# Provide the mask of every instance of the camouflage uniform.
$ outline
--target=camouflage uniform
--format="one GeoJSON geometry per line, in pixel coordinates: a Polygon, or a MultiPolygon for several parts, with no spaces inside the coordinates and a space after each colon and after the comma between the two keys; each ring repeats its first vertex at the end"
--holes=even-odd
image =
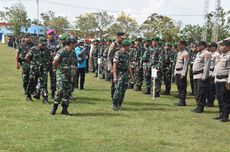
{"type": "Polygon", "coordinates": [[[31,43],[23,43],[20,45],[19,46],[17,50],[18,55],[19,53],[19,59],[20,65],[22,68],[22,78],[24,91],[26,92],[27,87],[29,82],[29,77],[30,65],[25,61],[25,57],[31,47],[33,47],[33,44],[31,43]]]}
{"type": "Polygon", "coordinates": [[[103,58],[102,56],[104,64],[104,68],[105,80],[108,81],[111,79],[111,75],[109,70],[108,72],[108,59],[107,61],[108,56],[109,46],[106,46],[106,47],[103,53],[103,58]]]}
{"type": "Polygon", "coordinates": [[[57,80],[57,91],[54,102],[55,104],[59,104],[61,101],[63,105],[68,106],[69,104],[69,99],[71,91],[71,83],[72,71],[71,66],[72,68],[72,63],[71,59],[72,57],[71,53],[68,53],[66,49],[67,48],[62,48],[64,49],[59,50],[57,54],[54,59],[55,60],[59,60],[60,62],[58,66],[58,68],[56,72],[57,80]]]}
{"type": "Polygon", "coordinates": [[[98,75],[98,61],[100,48],[99,45],[96,45],[93,50],[92,54],[93,60],[93,70],[95,73],[95,77],[99,76],[98,75]]]}
{"type": "Polygon", "coordinates": [[[160,47],[155,47],[154,46],[153,51],[150,57],[151,63],[151,67],[152,65],[154,69],[155,67],[158,71],[157,74],[157,76],[155,84],[155,96],[158,97],[160,96],[161,83],[162,77],[162,71],[163,63],[162,52],[160,47]]]}
{"type": "Polygon", "coordinates": [[[134,62],[133,60],[134,68],[134,79],[135,83],[134,87],[135,91],[141,91],[141,89],[143,78],[143,72],[141,60],[144,50],[145,49],[141,46],[136,46],[135,50],[134,51],[134,62]]]}
{"type": "MultiPolygon", "coordinates": [[[[129,50],[130,62],[130,67],[132,71],[132,73],[134,73],[135,65],[135,59],[134,61],[135,57],[134,59],[135,51],[136,51],[135,47],[131,47],[130,52],[129,50]]],[[[133,89],[134,87],[135,81],[130,79],[129,81],[128,88],[133,89]]]]}
{"type": "Polygon", "coordinates": [[[166,95],[170,95],[171,87],[172,78],[173,68],[173,52],[169,49],[168,49],[164,51],[163,54],[163,78],[165,86],[165,93],[166,95]]]}
{"type": "Polygon", "coordinates": [[[102,43],[100,46],[99,53],[98,54],[98,58],[100,58],[101,62],[99,66],[100,72],[100,76],[99,77],[103,79],[105,78],[105,67],[104,69],[106,62],[105,64],[106,60],[105,62],[103,55],[105,51],[106,47],[106,45],[102,43]]]}
{"type": "Polygon", "coordinates": [[[117,80],[118,80],[115,85],[115,90],[113,96],[113,107],[117,107],[117,108],[121,107],[121,106],[123,102],[125,93],[128,87],[128,82],[129,76],[128,72],[130,61],[129,54],[123,51],[124,50],[120,50],[115,53],[115,56],[112,62],[117,64],[117,80]]]}
{"type": "Polygon", "coordinates": [[[27,96],[31,98],[31,94],[35,92],[35,91],[38,93],[41,92],[44,99],[47,103],[48,93],[47,87],[48,73],[48,67],[50,63],[51,57],[50,51],[46,48],[41,49],[37,47],[32,47],[28,53],[27,55],[31,62],[30,63],[30,70],[29,83],[27,89],[27,96]],[[36,91],[36,87],[38,81],[39,79],[40,85],[40,89],[36,91]]]}
{"type": "Polygon", "coordinates": [[[145,46],[144,51],[142,58],[143,75],[144,81],[146,85],[145,94],[150,94],[151,92],[151,66],[150,59],[150,55],[152,51],[152,48],[150,47],[146,47],[145,46]]]}

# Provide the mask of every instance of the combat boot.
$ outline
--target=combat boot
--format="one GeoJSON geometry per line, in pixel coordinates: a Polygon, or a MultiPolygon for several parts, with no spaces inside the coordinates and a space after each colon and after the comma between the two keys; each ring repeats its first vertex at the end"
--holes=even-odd
{"type": "Polygon", "coordinates": [[[200,106],[200,104],[196,109],[192,110],[192,112],[197,113],[203,113],[204,111],[204,106],[200,106]]]}
{"type": "Polygon", "coordinates": [[[50,113],[51,115],[55,115],[58,108],[58,104],[54,103],[53,106],[53,107],[50,113]]]}
{"type": "Polygon", "coordinates": [[[27,95],[26,100],[26,101],[31,102],[32,102],[32,98],[31,95],[27,95]]]}
{"type": "Polygon", "coordinates": [[[113,102],[112,107],[113,110],[116,111],[118,110],[117,103],[115,102],[113,102]]]}
{"type": "Polygon", "coordinates": [[[155,95],[156,98],[159,98],[160,96],[160,92],[156,92],[155,95]]]}
{"type": "Polygon", "coordinates": [[[222,119],[219,120],[222,122],[228,122],[229,120],[229,113],[224,112],[222,116],[222,119]]]}
{"type": "Polygon", "coordinates": [[[40,93],[37,93],[32,97],[38,100],[40,100],[40,93]]]}
{"type": "Polygon", "coordinates": [[[72,116],[72,114],[68,112],[68,106],[64,105],[61,106],[63,107],[62,110],[61,114],[64,115],[68,116],[72,116]]]}
{"type": "Polygon", "coordinates": [[[180,101],[174,105],[178,106],[186,106],[186,102],[182,100],[178,100],[180,101]]]}
{"type": "Polygon", "coordinates": [[[48,97],[46,95],[43,99],[43,103],[47,104],[48,106],[50,104],[48,100],[48,97]]]}
{"type": "Polygon", "coordinates": [[[55,97],[55,90],[52,90],[51,93],[51,98],[54,99],[55,97]]]}
{"type": "Polygon", "coordinates": [[[151,88],[149,87],[148,86],[145,90],[144,94],[151,94],[151,88]]]}

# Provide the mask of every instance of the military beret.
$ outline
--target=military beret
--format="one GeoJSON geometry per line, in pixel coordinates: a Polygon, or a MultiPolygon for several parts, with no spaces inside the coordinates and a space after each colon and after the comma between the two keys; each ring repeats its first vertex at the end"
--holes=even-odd
{"type": "Polygon", "coordinates": [[[81,43],[85,43],[85,40],[82,38],[81,38],[76,42],[81,43]]]}
{"type": "Polygon", "coordinates": [[[198,44],[198,46],[205,46],[206,48],[207,44],[205,41],[200,41],[198,44]]]}
{"type": "Polygon", "coordinates": [[[152,40],[153,39],[147,38],[146,37],[145,42],[151,42],[152,40]]]}
{"type": "Polygon", "coordinates": [[[69,35],[65,33],[60,35],[59,34],[59,39],[62,40],[66,40],[69,36],[69,35]]]}
{"type": "Polygon", "coordinates": [[[122,46],[130,46],[131,44],[130,40],[126,39],[122,41],[122,46]]]}
{"type": "Polygon", "coordinates": [[[154,38],[153,41],[155,41],[159,42],[160,40],[160,38],[158,37],[154,38]]]}
{"type": "Polygon", "coordinates": [[[219,44],[222,46],[230,46],[230,41],[229,40],[225,40],[221,43],[219,44]]]}
{"type": "Polygon", "coordinates": [[[119,36],[123,38],[127,38],[126,37],[124,32],[117,32],[117,36],[119,36]]]}
{"type": "Polygon", "coordinates": [[[137,41],[142,42],[142,38],[140,37],[136,38],[135,41],[137,41]]]}

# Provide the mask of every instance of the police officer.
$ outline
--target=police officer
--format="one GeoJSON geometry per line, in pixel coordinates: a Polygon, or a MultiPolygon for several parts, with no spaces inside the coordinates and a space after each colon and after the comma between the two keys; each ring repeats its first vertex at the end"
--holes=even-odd
{"type": "Polygon", "coordinates": [[[179,98],[179,102],[175,105],[180,106],[186,106],[186,100],[185,102],[187,91],[187,77],[188,65],[189,57],[188,53],[186,49],[186,42],[184,41],[180,41],[178,46],[179,52],[178,52],[176,61],[175,70],[174,72],[176,76],[176,82],[179,93],[178,98],[179,98]]]}
{"type": "Polygon", "coordinates": [[[65,47],[58,51],[58,52],[54,58],[53,65],[56,70],[57,80],[57,92],[54,101],[53,107],[50,113],[50,114],[55,115],[59,104],[62,102],[62,110],[61,114],[69,116],[70,115],[71,115],[68,111],[70,97],[71,89],[71,77],[72,73],[71,71],[76,68],[75,64],[73,67],[73,64],[71,60],[72,56],[71,52],[72,53],[75,47],[76,40],[74,37],[70,37],[68,38],[67,38],[65,43],[66,45],[65,47]]]}
{"type": "Polygon", "coordinates": [[[218,45],[216,44],[218,43],[212,42],[209,46],[208,50],[210,51],[211,55],[211,63],[209,73],[209,79],[207,93],[207,101],[206,106],[209,107],[214,107],[215,96],[216,94],[215,88],[214,77],[214,73],[213,75],[214,68],[218,59],[220,58],[220,54],[217,50],[218,45]]]}
{"type": "Polygon", "coordinates": [[[124,99],[125,93],[127,89],[128,86],[129,72],[132,76],[131,72],[130,63],[129,53],[128,53],[130,45],[131,44],[129,40],[123,40],[122,43],[122,48],[116,52],[113,61],[113,80],[115,84],[115,90],[113,96],[113,110],[121,110],[123,109],[122,104],[124,99]]]}
{"type": "Polygon", "coordinates": [[[218,59],[217,63],[214,70],[215,70],[214,72],[216,87],[216,93],[218,101],[219,107],[219,116],[213,119],[220,119],[220,121],[225,122],[227,122],[229,117],[230,109],[230,42],[229,40],[225,40],[219,45],[221,45],[220,49],[222,54],[221,53],[220,59],[218,59]]]}
{"type": "Polygon", "coordinates": [[[115,41],[110,45],[108,53],[108,60],[107,58],[108,64],[108,69],[111,73],[111,96],[113,99],[113,95],[115,90],[115,84],[113,80],[113,70],[112,72],[113,64],[113,60],[116,52],[121,49],[121,44],[122,42],[126,37],[124,32],[117,32],[117,37],[115,41]]]}
{"type": "Polygon", "coordinates": [[[198,50],[193,66],[193,76],[195,88],[194,87],[196,94],[197,107],[191,112],[200,113],[204,112],[204,107],[206,103],[206,92],[208,85],[208,80],[210,67],[211,61],[211,56],[207,49],[206,48],[206,42],[202,41],[198,43],[197,52],[198,50]]]}

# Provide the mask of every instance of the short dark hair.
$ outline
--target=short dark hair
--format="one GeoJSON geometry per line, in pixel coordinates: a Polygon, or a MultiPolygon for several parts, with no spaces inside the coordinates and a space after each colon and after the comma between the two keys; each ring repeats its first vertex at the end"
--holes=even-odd
{"type": "Polygon", "coordinates": [[[206,48],[207,45],[205,41],[200,41],[198,44],[198,46],[205,46],[206,48]]]}
{"type": "Polygon", "coordinates": [[[181,44],[182,44],[186,46],[187,45],[186,41],[182,40],[178,43],[181,44]]]}

